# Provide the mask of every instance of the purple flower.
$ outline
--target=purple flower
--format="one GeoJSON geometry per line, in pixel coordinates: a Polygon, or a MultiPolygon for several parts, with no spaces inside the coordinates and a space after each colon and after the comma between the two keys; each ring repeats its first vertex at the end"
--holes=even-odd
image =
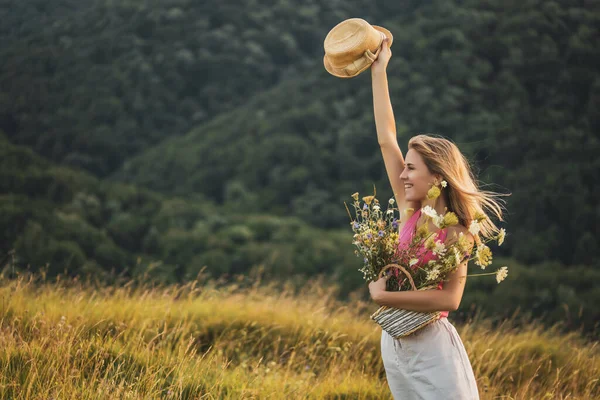
{"type": "Polygon", "coordinates": [[[398,227],[398,222],[396,218],[395,217],[392,223],[392,228],[397,229],[398,227]]]}
{"type": "Polygon", "coordinates": [[[363,210],[367,210],[368,209],[368,205],[365,203],[363,207],[363,210]]]}
{"type": "Polygon", "coordinates": [[[384,231],[379,231],[379,236],[382,237],[384,236],[384,231]]]}
{"type": "Polygon", "coordinates": [[[367,236],[368,239],[371,239],[372,238],[372,234],[370,233],[368,233],[367,236]]]}
{"type": "Polygon", "coordinates": [[[354,230],[355,229],[358,229],[360,225],[359,224],[359,223],[355,221],[353,225],[354,230]]]}
{"type": "Polygon", "coordinates": [[[368,263],[368,259],[366,258],[363,259],[363,260],[366,265],[368,263]]]}

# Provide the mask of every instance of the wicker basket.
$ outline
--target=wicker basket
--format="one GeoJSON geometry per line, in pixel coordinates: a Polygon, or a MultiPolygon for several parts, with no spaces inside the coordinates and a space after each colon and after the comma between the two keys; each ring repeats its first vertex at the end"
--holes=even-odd
{"type": "MultiPolygon", "coordinates": [[[[422,312],[412,311],[386,306],[381,306],[376,312],[371,315],[371,319],[375,321],[389,334],[394,338],[405,337],[435,321],[440,318],[442,312],[422,312]]],[[[413,290],[417,290],[411,275],[404,267],[396,264],[388,264],[380,271],[379,275],[380,279],[388,269],[396,268],[400,270],[408,279],[413,290]]],[[[431,288],[431,286],[418,290],[425,290],[431,288]]]]}

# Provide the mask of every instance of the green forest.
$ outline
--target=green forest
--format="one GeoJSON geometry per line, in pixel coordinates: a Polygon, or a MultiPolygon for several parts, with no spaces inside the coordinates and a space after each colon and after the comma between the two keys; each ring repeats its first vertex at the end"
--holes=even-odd
{"type": "Polygon", "coordinates": [[[506,243],[495,250],[495,266],[508,265],[510,274],[500,286],[490,277],[469,279],[457,318],[466,318],[477,309],[499,318],[520,310],[552,322],[565,321],[567,328],[598,332],[600,292],[600,184],[600,5],[592,1],[468,0],[386,2],[255,0],[233,2],[178,0],[11,0],[0,4],[0,227],[0,256],[5,273],[16,274],[22,270],[44,271],[48,274],[90,275],[106,281],[119,274],[182,283],[206,272],[212,276],[258,273],[275,280],[295,277],[299,288],[309,278],[318,275],[339,286],[339,298],[368,295],[351,243],[352,237],[344,204],[353,192],[370,193],[375,185],[380,199],[392,196],[376,137],[369,72],[350,80],[336,79],[323,69],[323,40],[330,29],[345,18],[358,17],[391,30],[394,37],[388,75],[399,143],[404,152],[410,137],[420,133],[438,134],[453,140],[470,160],[481,188],[507,194],[506,243]]]}

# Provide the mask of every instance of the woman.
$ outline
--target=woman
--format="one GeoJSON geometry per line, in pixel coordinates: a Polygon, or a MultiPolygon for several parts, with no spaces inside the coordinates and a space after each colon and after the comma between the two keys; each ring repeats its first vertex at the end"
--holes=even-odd
{"type": "MultiPolygon", "coordinates": [[[[484,213],[484,206],[502,220],[502,210],[494,192],[478,190],[468,163],[454,143],[441,137],[420,134],[410,139],[405,160],[396,138],[395,122],[389,96],[386,71],[391,54],[388,39],[384,39],[381,51],[371,68],[375,121],[378,138],[387,172],[401,215],[399,246],[407,246],[417,228],[426,220],[420,210],[428,204],[440,214],[451,210],[458,216],[459,224],[446,228],[439,232],[439,238],[449,245],[462,233],[468,238],[471,245],[480,240],[479,236],[490,237],[500,231],[488,218],[483,222],[477,238],[467,230],[476,212],[484,213]],[[427,200],[427,192],[434,184],[441,190],[441,195],[432,200],[427,200]],[[411,216],[410,209],[416,210],[411,216]]],[[[385,291],[387,276],[369,284],[370,295],[377,304],[421,312],[442,311],[441,318],[408,336],[396,339],[382,330],[381,351],[389,387],[395,399],[479,399],[475,376],[464,346],[454,326],[447,320],[448,312],[458,309],[463,293],[467,268],[466,258],[453,273],[436,290],[392,292],[385,291]]],[[[424,253],[417,267],[432,258],[433,254],[424,253]]],[[[431,221],[429,231],[438,230],[431,221]]]]}

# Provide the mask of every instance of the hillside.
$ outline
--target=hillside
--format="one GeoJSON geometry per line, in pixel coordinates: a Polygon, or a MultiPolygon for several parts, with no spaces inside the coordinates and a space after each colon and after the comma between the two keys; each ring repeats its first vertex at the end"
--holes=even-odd
{"type": "Polygon", "coordinates": [[[134,154],[165,139],[185,133],[192,127],[244,103],[249,97],[306,68],[318,64],[322,40],[328,29],[344,18],[360,13],[378,19],[394,6],[365,6],[359,3],[336,1],[303,2],[300,6],[288,1],[259,0],[247,1],[131,0],[121,1],[99,0],[20,1],[12,0],[0,3],[0,15],[4,21],[0,31],[0,60],[0,128],[17,144],[26,145],[53,161],[85,169],[100,177],[107,176],[134,154]]]}
{"type": "Polygon", "coordinates": [[[375,182],[381,193],[389,194],[374,134],[368,73],[350,82],[331,77],[322,68],[322,41],[329,28],[345,18],[356,15],[391,29],[395,38],[389,76],[400,144],[416,133],[435,133],[454,139],[471,160],[486,188],[512,194],[508,201],[509,239],[503,254],[527,263],[559,260],[566,265],[599,263],[597,227],[600,218],[594,206],[600,197],[597,186],[589,184],[600,171],[599,152],[600,47],[597,40],[600,14],[591,4],[574,4],[570,1],[406,2],[402,4],[314,1],[297,6],[286,0],[227,3],[174,0],[82,1],[62,0],[51,5],[42,0],[26,2],[9,1],[0,8],[6,22],[0,30],[3,45],[0,51],[0,127],[12,143],[28,147],[53,162],[87,170],[99,178],[110,176],[169,194],[188,196],[201,193],[219,204],[239,197],[247,207],[280,215],[292,214],[320,227],[340,227],[346,220],[340,203],[356,190],[367,191],[375,182]]]}
{"type": "MultiPolygon", "coordinates": [[[[111,275],[143,276],[165,282],[179,282],[195,278],[202,269],[212,277],[245,272],[259,266],[275,280],[321,274],[345,276],[344,272],[358,264],[350,243],[350,233],[317,229],[296,218],[280,217],[217,206],[199,195],[188,199],[165,196],[139,187],[100,180],[84,172],[53,164],[24,147],[11,144],[0,134],[0,231],[3,235],[0,241],[0,261],[20,270],[28,268],[35,272],[44,268],[50,277],[64,272],[68,275],[90,275],[99,279],[111,279],[111,275]]],[[[361,284],[359,275],[341,278],[349,290],[361,284]]]]}
{"type": "Polygon", "coordinates": [[[499,320],[519,309],[552,324],[563,320],[567,329],[597,333],[600,295],[599,202],[600,62],[600,9],[589,2],[553,1],[421,1],[387,2],[258,0],[233,2],[177,0],[88,0],[26,1],[11,0],[0,3],[0,233],[0,266],[13,278],[28,269],[54,275],[87,277],[113,282],[118,276],[177,284],[195,279],[202,272],[228,280],[235,274],[261,273],[276,281],[291,279],[298,288],[317,275],[340,285],[339,298],[365,297],[343,204],[353,192],[370,193],[374,183],[381,200],[391,196],[375,135],[369,72],[349,81],[329,76],[322,67],[322,42],[329,28],[345,18],[359,16],[394,33],[393,55],[388,72],[398,136],[404,151],[409,138],[416,133],[440,134],[454,140],[471,161],[482,188],[507,193],[506,243],[495,251],[493,269],[508,264],[511,274],[503,286],[486,279],[471,279],[456,320],[466,320],[478,309],[499,320]]]}
{"type": "MultiPolygon", "coordinates": [[[[590,184],[600,172],[599,159],[595,156],[600,150],[600,72],[597,67],[600,57],[599,43],[592,40],[598,32],[600,13],[560,2],[503,2],[426,3],[409,13],[391,16],[383,22],[395,35],[388,75],[399,140],[404,151],[410,136],[420,133],[441,134],[455,141],[471,161],[483,188],[513,194],[507,200],[507,226],[510,236],[504,252],[528,264],[556,259],[567,265],[584,264],[599,266],[597,226],[600,218],[595,206],[600,198],[599,186],[590,184]]],[[[187,135],[166,141],[126,162],[116,178],[180,196],[199,192],[220,203],[240,197],[260,209],[299,216],[317,226],[330,227],[342,226],[346,217],[340,203],[356,190],[366,192],[376,183],[381,193],[390,194],[376,138],[372,112],[370,77],[367,73],[349,81],[332,77],[318,64],[248,100],[245,104],[191,130],[187,135]]]]}

